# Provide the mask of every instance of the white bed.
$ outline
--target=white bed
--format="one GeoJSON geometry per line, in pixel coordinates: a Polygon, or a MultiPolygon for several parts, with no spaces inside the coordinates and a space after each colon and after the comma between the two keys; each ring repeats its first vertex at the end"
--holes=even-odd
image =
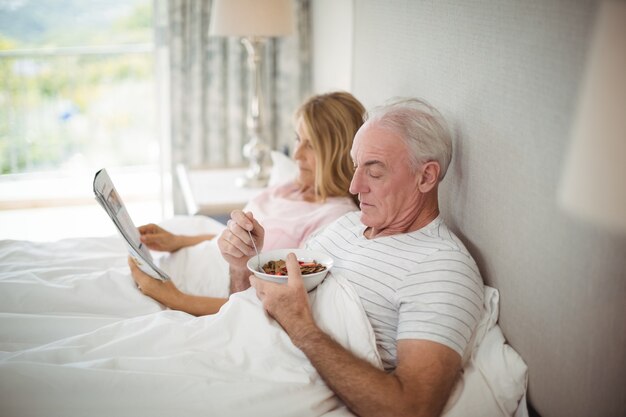
{"type": "MultiPolygon", "coordinates": [[[[137,290],[128,270],[125,249],[119,236],[104,238],[67,239],[56,242],[0,241],[0,416],[160,416],[180,415],[259,416],[348,416],[352,414],[327,387],[303,354],[295,348],[280,327],[264,313],[261,304],[252,290],[234,295],[217,315],[198,317],[166,309],[137,290]]],[[[497,324],[498,292],[486,287],[486,313],[480,325],[475,342],[477,346],[446,408],[445,416],[525,416],[526,366],[517,353],[506,344],[497,324]]],[[[330,276],[310,296],[317,320],[340,344],[379,367],[380,363],[371,329],[360,304],[350,285],[339,276],[330,276]]],[[[161,259],[163,265],[186,291],[213,293],[226,290],[225,281],[202,279],[224,268],[213,243],[207,242],[161,259]]],[[[179,217],[164,223],[164,227],[177,232],[220,231],[222,225],[205,217],[179,217]]]]}

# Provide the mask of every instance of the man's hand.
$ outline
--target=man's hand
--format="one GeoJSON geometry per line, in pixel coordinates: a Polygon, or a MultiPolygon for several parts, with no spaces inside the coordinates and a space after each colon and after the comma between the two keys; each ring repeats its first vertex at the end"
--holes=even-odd
{"type": "Polygon", "coordinates": [[[305,288],[299,265],[295,254],[289,253],[287,257],[286,262],[288,273],[288,279],[287,284],[279,284],[263,280],[254,276],[250,276],[250,284],[255,288],[257,295],[262,302],[265,309],[286,331],[294,342],[300,338],[306,337],[306,333],[318,329],[314,321],[309,303],[307,292],[305,288]]]}
{"type": "Polygon", "coordinates": [[[272,283],[250,275],[250,281],[267,312],[283,327],[295,345],[303,351],[328,385],[346,404],[355,414],[366,417],[386,415],[409,416],[439,416],[461,369],[461,356],[450,348],[439,343],[423,340],[398,340],[398,366],[393,373],[385,372],[358,358],[335,342],[317,326],[314,321],[298,263],[294,253],[287,256],[288,285],[272,283]]]}
{"type": "Polygon", "coordinates": [[[246,265],[251,256],[255,255],[255,251],[253,243],[250,237],[250,233],[255,241],[257,249],[261,252],[264,241],[264,229],[253,217],[252,212],[245,213],[239,210],[236,210],[231,213],[231,219],[227,222],[227,227],[221,234],[218,239],[218,246],[224,259],[229,263],[230,289],[230,294],[249,288],[248,272],[246,265]]]}
{"type": "Polygon", "coordinates": [[[264,243],[264,229],[254,218],[251,212],[245,213],[239,210],[236,210],[231,213],[231,219],[227,222],[227,227],[221,234],[218,239],[218,246],[224,259],[229,263],[231,269],[240,270],[246,270],[246,263],[255,253],[254,245],[248,233],[249,230],[258,250],[261,251],[264,243]]]}

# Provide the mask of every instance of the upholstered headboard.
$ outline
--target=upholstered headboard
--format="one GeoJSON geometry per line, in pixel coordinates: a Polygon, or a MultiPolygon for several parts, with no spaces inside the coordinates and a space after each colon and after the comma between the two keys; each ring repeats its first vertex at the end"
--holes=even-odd
{"type": "Polygon", "coordinates": [[[351,90],[369,107],[396,95],[424,97],[443,112],[455,131],[455,156],[442,190],[442,204],[445,217],[477,259],[486,282],[501,292],[500,324],[508,341],[529,364],[529,404],[543,417],[625,416],[626,410],[626,237],[599,230],[564,214],[557,205],[556,196],[591,31],[598,5],[592,1],[554,0],[472,0],[426,1],[406,0],[354,0],[351,90]]]}

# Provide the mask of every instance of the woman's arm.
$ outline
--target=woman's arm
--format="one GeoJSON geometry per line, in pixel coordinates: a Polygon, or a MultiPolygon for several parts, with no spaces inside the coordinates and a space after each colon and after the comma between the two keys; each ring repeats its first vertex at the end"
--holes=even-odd
{"type": "Polygon", "coordinates": [[[177,235],[172,233],[154,224],[149,224],[138,227],[140,235],[141,242],[146,245],[149,249],[159,251],[174,252],[185,247],[192,246],[204,241],[213,239],[216,236],[212,234],[194,235],[195,236],[177,235]]]}
{"type": "Polygon", "coordinates": [[[133,259],[129,257],[128,262],[131,270],[131,274],[141,292],[171,309],[185,312],[197,316],[213,314],[217,313],[222,305],[226,303],[227,299],[191,295],[183,293],[176,287],[172,281],[160,281],[149,276],[138,268],[133,259]]]}

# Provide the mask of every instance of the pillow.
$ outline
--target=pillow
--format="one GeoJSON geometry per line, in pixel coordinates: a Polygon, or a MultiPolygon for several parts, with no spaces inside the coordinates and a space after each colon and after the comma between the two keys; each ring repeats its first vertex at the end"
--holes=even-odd
{"type": "Polygon", "coordinates": [[[484,285],[484,299],[483,314],[471,341],[470,342],[471,347],[470,352],[475,353],[479,345],[484,339],[488,331],[496,325],[499,315],[499,293],[497,289],[484,285]]]}
{"type": "Polygon", "coordinates": [[[272,166],[268,186],[273,186],[292,181],[297,177],[298,171],[297,165],[295,161],[281,152],[275,151],[271,151],[272,166]]]}
{"type": "Polygon", "coordinates": [[[527,381],[527,366],[517,352],[507,344],[500,328],[497,324],[499,309],[499,292],[494,288],[485,286],[483,315],[475,333],[474,339],[471,343],[474,348],[470,357],[464,366],[461,377],[454,388],[442,415],[446,417],[465,417],[506,416],[527,417],[528,413],[525,400],[527,381]]]}

